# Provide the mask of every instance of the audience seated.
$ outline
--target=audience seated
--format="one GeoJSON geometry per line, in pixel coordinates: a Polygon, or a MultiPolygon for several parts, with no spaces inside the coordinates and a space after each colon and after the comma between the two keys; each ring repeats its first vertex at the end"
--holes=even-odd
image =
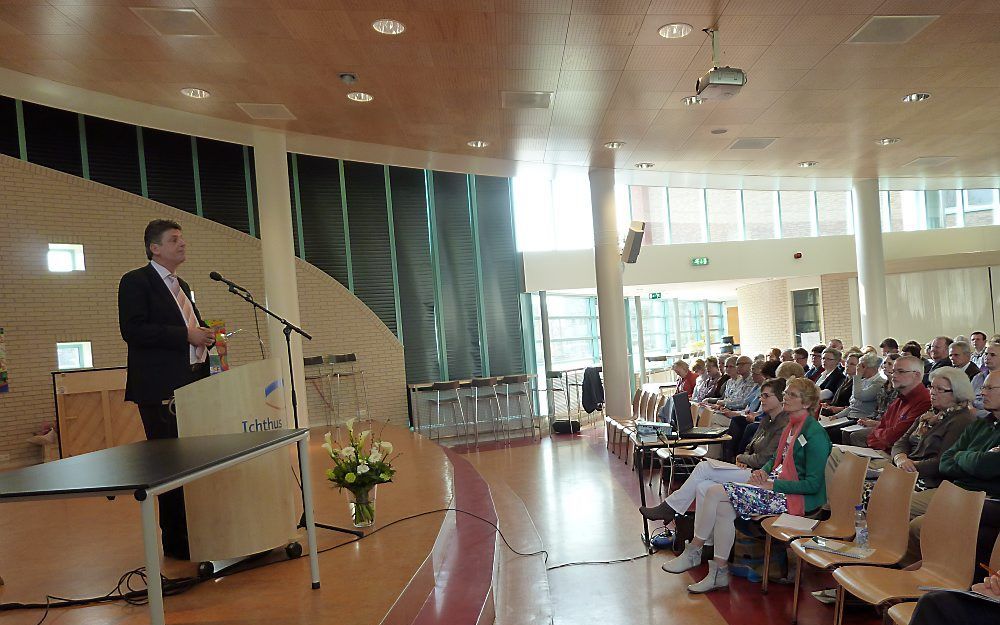
{"type": "Polygon", "coordinates": [[[794,355],[793,350],[790,348],[781,352],[780,361],[783,362],[789,362],[794,360],[794,355]]]}
{"type": "Polygon", "coordinates": [[[746,408],[751,399],[756,387],[752,377],[751,369],[753,362],[750,357],[744,355],[737,357],[731,358],[726,362],[727,371],[732,377],[726,382],[721,399],[709,398],[705,401],[717,404],[721,407],[733,410],[741,410],[746,408]],[[730,369],[730,365],[734,365],[735,372],[730,369]]]}
{"type": "Polygon", "coordinates": [[[881,355],[886,356],[890,354],[898,354],[900,350],[898,342],[893,337],[888,337],[882,341],[879,346],[881,350],[881,355]]]}
{"type": "Polygon", "coordinates": [[[706,401],[717,400],[721,399],[724,393],[729,380],[736,375],[738,356],[732,355],[722,360],[723,364],[723,375],[717,380],[716,385],[711,394],[706,399],[706,401]]]}
{"type": "Polygon", "coordinates": [[[949,356],[949,348],[953,341],[950,337],[944,336],[937,336],[929,344],[927,352],[929,357],[925,365],[925,371],[923,379],[924,386],[929,386],[929,373],[934,369],[945,366],[951,366],[951,362],[949,356]]]}
{"type": "Polygon", "coordinates": [[[782,350],[777,347],[773,347],[768,352],[766,360],[780,362],[781,360],[782,350]]]}
{"type": "Polygon", "coordinates": [[[713,415],[712,424],[726,426],[732,440],[722,444],[722,457],[729,462],[734,459],[747,426],[759,419],[761,410],[760,385],[769,378],[762,372],[768,364],[776,365],[776,362],[761,363],[757,362],[751,365],[751,378],[755,385],[747,397],[747,403],[744,408],[736,410],[725,408],[719,408],[713,415]]]}
{"type": "Polygon", "coordinates": [[[812,381],[818,380],[823,371],[822,355],[826,348],[826,345],[818,345],[813,347],[810,353],[810,366],[806,371],[806,377],[812,381]]]}
{"type": "Polygon", "coordinates": [[[819,388],[804,377],[789,381],[783,396],[783,407],[790,420],[779,436],[775,457],[748,476],[738,469],[732,470],[747,479],[747,483],[729,481],[722,484],[705,481],[697,486],[694,537],[679,556],[661,567],[669,573],[681,573],[701,564],[703,545],[712,537],[714,557],[709,563],[708,575],[697,583],[688,586],[689,592],[700,593],[729,587],[728,561],[735,539],[735,519],[786,512],[800,516],[817,510],[826,503],[825,479],[823,471],[831,446],[826,432],[811,415],[819,408],[819,388]]]}
{"type": "Polygon", "coordinates": [[[691,370],[687,362],[681,359],[679,359],[672,364],[672,369],[677,376],[676,392],[680,392],[687,393],[689,396],[693,394],[698,378],[697,374],[691,370]]]}
{"type": "Polygon", "coordinates": [[[983,332],[979,331],[975,331],[970,334],[970,340],[973,350],[971,360],[981,371],[984,366],[985,362],[985,354],[988,343],[987,335],[983,332]]]}
{"type": "Polygon", "coordinates": [[[841,366],[842,352],[836,348],[828,347],[821,354],[822,370],[819,377],[815,381],[821,390],[820,395],[821,401],[829,401],[845,379],[844,369],[841,366]]]}
{"type": "Polygon", "coordinates": [[[833,338],[829,340],[828,345],[829,348],[832,348],[842,352],[844,351],[844,344],[842,340],[838,338],[833,338]]]}
{"type": "Polygon", "coordinates": [[[909,341],[901,348],[900,353],[902,355],[911,355],[914,357],[922,359],[922,348],[918,342],[914,341],[909,341]]]}
{"type": "Polygon", "coordinates": [[[910,625],[941,625],[949,623],[975,624],[984,623],[997,623],[1000,617],[1000,574],[995,573],[984,578],[983,582],[972,586],[972,590],[984,597],[942,590],[929,592],[919,599],[910,621],[910,625]]]}
{"type": "Polygon", "coordinates": [[[850,382],[848,401],[845,407],[838,406],[835,402],[827,407],[821,414],[857,421],[861,419],[872,419],[875,411],[875,404],[877,399],[883,392],[883,380],[878,376],[879,370],[879,359],[873,352],[862,355],[853,355],[848,357],[845,373],[849,376],[842,389],[850,382]]]}
{"type": "Polygon", "coordinates": [[[717,358],[711,356],[705,359],[703,369],[699,376],[690,399],[694,402],[700,402],[712,395],[715,390],[717,384],[722,376],[717,358]]]}
{"type": "Polygon", "coordinates": [[[962,370],[971,381],[979,372],[979,367],[972,362],[972,347],[969,343],[962,341],[954,341],[949,348],[949,358],[951,366],[962,370]]]}
{"type": "Polygon", "coordinates": [[[798,362],[786,362],[780,363],[775,372],[775,377],[779,377],[787,380],[796,377],[805,377],[805,370],[798,362]]]}
{"type": "Polygon", "coordinates": [[[802,347],[800,347],[793,350],[793,361],[802,367],[804,371],[808,371],[810,367],[810,352],[802,347]]]}
{"type": "Polygon", "coordinates": [[[983,366],[981,367],[980,372],[972,381],[973,388],[976,394],[973,405],[976,410],[976,416],[980,418],[985,418],[990,414],[985,410],[983,402],[982,389],[986,378],[990,372],[1000,370],[1000,343],[989,343],[984,350],[983,366]]]}

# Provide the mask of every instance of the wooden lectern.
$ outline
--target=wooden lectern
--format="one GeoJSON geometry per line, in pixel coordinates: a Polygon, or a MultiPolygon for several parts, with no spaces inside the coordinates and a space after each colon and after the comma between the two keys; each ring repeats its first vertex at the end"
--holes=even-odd
{"type": "MultiPolygon", "coordinates": [[[[296,515],[297,487],[293,480],[292,457],[284,450],[278,450],[184,486],[189,544],[192,561],[204,562],[239,558],[286,545],[296,540],[296,515]]],[[[233,368],[180,388],[174,393],[179,437],[293,428],[285,411],[284,391],[280,365],[274,358],[233,368]]]]}

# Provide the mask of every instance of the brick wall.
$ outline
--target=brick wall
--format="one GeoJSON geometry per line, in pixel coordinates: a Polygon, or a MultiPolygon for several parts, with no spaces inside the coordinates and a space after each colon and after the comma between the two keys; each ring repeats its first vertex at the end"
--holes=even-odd
{"type": "Polygon", "coordinates": [[[820,289],[822,308],[822,337],[827,341],[833,338],[840,338],[848,348],[853,344],[853,330],[849,284],[850,274],[825,274],[820,277],[820,289]]]}
{"type": "Polygon", "coordinates": [[[788,347],[792,341],[790,299],[786,279],[775,279],[745,286],[737,289],[741,346],[742,353],[752,355],[765,352],[773,347],[788,347]]]}
{"type": "MultiPolygon", "coordinates": [[[[260,357],[250,306],[207,278],[213,269],[245,286],[263,299],[264,289],[260,241],[219,224],[128,193],[0,155],[0,327],[5,328],[11,393],[0,395],[0,466],[40,462],[40,448],[24,442],[43,422],[55,420],[50,371],[56,370],[56,342],[92,341],[94,367],[123,366],[127,349],[119,334],[117,320],[117,285],[122,273],[146,263],[142,242],[143,226],[158,216],[173,219],[183,226],[190,256],[179,272],[191,285],[203,317],[225,319],[228,329],[241,328],[245,331],[232,339],[229,353],[234,366],[260,357]],[[47,243],[72,243],[84,245],[86,272],[49,273],[46,262],[47,243]]],[[[296,260],[302,324],[315,338],[303,346],[305,356],[356,351],[365,374],[372,416],[406,424],[405,378],[402,346],[381,321],[343,286],[310,264],[296,260]]],[[[318,425],[325,421],[326,406],[314,388],[307,393],[311,422],[318,425]]],[[[347,400],[343,410],[354,411],[353,400],[347,400]]],[[[283,358],[283,346],[275,346],[275,355],[283,358]]],[[[261,320],[265,346],[268,340],[261,320]]]]}

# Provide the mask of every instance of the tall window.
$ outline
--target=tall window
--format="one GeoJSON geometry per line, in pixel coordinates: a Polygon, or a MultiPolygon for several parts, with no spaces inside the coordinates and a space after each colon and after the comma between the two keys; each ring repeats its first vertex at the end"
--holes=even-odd
{"type": "Polygon", "coordinates": [[[759,240],[779,238],[778,221],[778,194],[774,191],[756,191],[748,190],[742,192],[746,229],[746,240],[759,240]]]}
{"type": "Polygon", "coordinates": [[[706,241],[704,195],[702,189],[669,188],[668,192],[670,211],[670,229],[673,243],[697,243],[706,241]]]}
{"type": "Polygon", "coordinates": [[[792,291],[795,344],[809,349],[813,346],[802,345],[802,333],[820,332],[820,308],[819,289],[809,289],[792,291]]]}
{"type": "Polygon", "coordinates": [[[813,193],[806,191],[781,191],[779,195],[781,219],[781,238],[814,237],[813,226],[813,193]]]}
{"type": "Polygon", "coordinates": [[[734,241],[743,240],[743,223],[740,190],[720,190],[710,189],[706,191],[708,228],[711,241],[716,242],[734,241]]]}
{"type": "Polygon", "coordinates": [[[643,239],[644,244],[658,245],[671,243],[669,217],[669,212],[667,204],[667,191],[664,187],[630,186],[629,190],[632,220],[640,220],[646,222],[646,226],[643,239]]]}

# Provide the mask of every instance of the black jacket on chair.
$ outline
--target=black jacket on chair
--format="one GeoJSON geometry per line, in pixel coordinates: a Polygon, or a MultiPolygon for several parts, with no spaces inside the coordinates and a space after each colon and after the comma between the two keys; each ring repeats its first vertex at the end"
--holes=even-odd
{"type": "MultiPolygon", "coordinates": [[[[118,292],[119,324],[122,337],[128,346],[125,400],[139,404],[159,402],[172,397],[176,389],[205,376],[192,371],[186,324],[174,296],[151,263],[143,267],[128,272],[121,279],[118,292]]],[[[187,283],[178,277],[179,285],[189,299],[191,291],[187,283]]],[[[192,305],[199,325],[207,327],[193,301],[192,305]]]]}

